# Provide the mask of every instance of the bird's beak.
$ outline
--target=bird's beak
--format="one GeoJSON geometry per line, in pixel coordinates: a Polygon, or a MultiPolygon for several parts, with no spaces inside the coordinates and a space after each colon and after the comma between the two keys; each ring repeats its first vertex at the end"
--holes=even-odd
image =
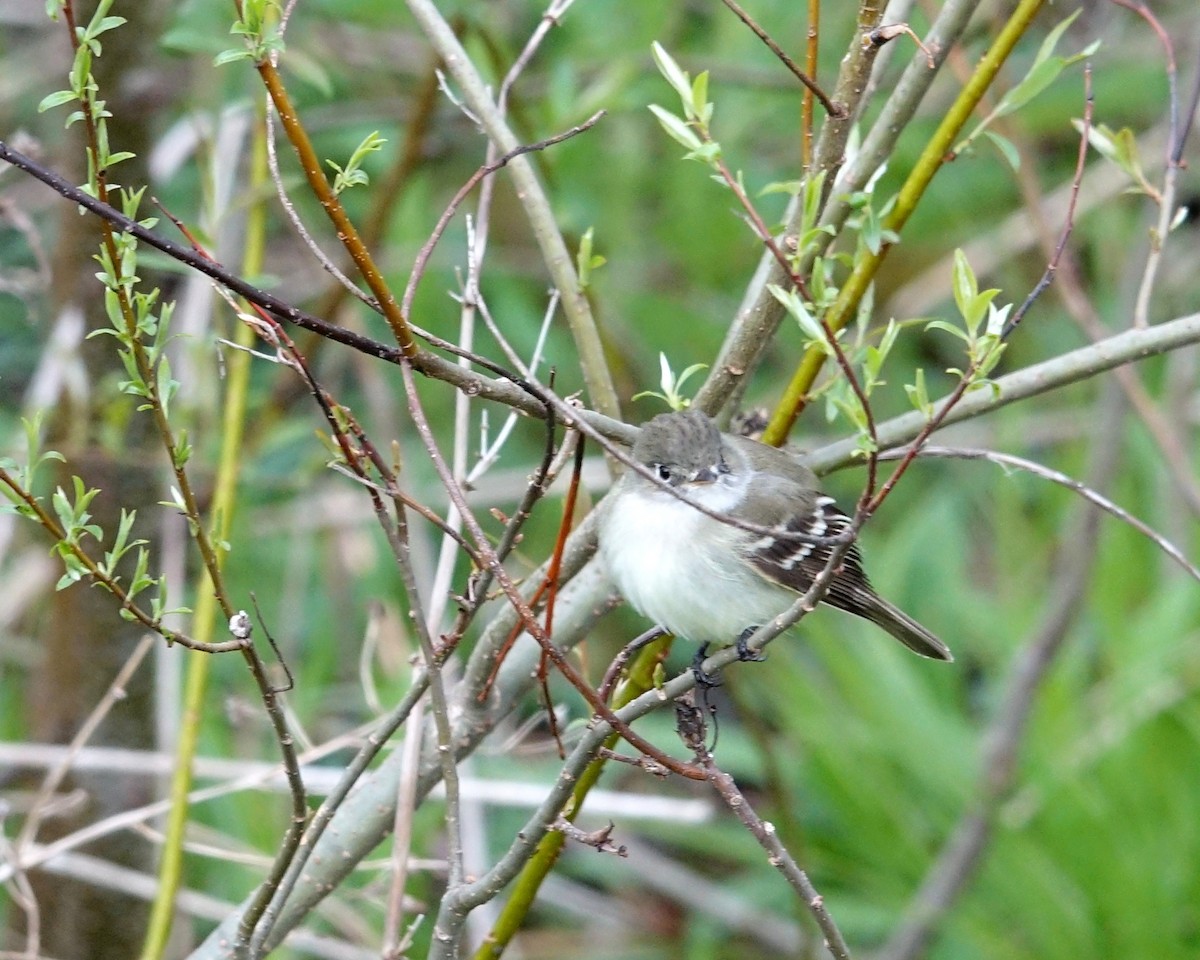
{"type": "Polygon", "coordinates": [[[695,483],[710,483],[716,481],[719,475],[718,465],[714,465],[698,469],[689,475],[689,481],[695,483]]]}

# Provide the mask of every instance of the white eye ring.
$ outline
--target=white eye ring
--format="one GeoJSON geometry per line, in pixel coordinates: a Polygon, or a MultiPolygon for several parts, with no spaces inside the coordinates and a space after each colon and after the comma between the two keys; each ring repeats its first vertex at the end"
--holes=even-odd
{"type": "Polygon", "coordinates": [[[655,464],[654,469],[655,473],[659,480],[666,482],[670,481],[672,477],[672,470],[667,464],[655,464]]]}

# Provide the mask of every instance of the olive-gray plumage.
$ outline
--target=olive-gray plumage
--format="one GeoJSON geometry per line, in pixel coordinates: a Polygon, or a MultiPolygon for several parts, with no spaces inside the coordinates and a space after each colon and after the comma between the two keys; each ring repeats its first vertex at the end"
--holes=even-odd
{"type": "MultiPolygon", "coordinates": [[[[657,484],[630,470],[615,491],[601,534],[601,550],[618,589],[638,611],[672,632],[698,642],[731,642],[748,628],[762,625],[788,608],[824,568],[832,546],[750,532],[715,519],[676,498],[661,486],[672,486],[706,508],[761,527],[801,532],[818,537],[835,535],[850,522],[829,497],[822,495],[815,474],[789,454],[749,439],[721,433],[710,418],[697,410],[660,414],[643,427],[633,448],[633,457],[656,475],[657,484]]],[[[950,650],[928,630],[873,591],[862,568],[856,545],[845,555],[823,601],[876,624],[918,654],[934,659],[953,660],[950,650]]]]}

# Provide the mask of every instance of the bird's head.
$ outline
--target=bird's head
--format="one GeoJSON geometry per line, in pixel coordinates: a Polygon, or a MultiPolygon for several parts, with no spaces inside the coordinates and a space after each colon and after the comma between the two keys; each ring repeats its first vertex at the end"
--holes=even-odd
{"type": "Polygon", "coordinates": [[[643,426],[632,451],[633,458],[653,472],[660,482],[676,487],[692,487],[713,483],[730,472],[724,456],[721,435],[713,420],[700,411],[689,410],[658,415],[643,426]]]}

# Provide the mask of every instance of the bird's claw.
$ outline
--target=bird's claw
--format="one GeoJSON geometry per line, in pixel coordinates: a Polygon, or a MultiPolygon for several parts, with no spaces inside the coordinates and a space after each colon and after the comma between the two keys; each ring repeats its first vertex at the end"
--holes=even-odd
{"type": "Polygon", "coordinates": [[[735,648],[738,656],[738,660],[742,662],[759,662],[764,661],[768,658],[759,651],[751,649],[747,642],[757,629],[757,627],[753,626],[743,631],[735,643],[735,648]]]}
{"type": "Polygon", "coordinates": [[[719,680],[715,676],[704,671],[703,664],[707,657],[708,644],[704,643],[697,650],[692,660],[691,670],[697,686],[703,689],[711,689],[721,685],[719,680]]]}

